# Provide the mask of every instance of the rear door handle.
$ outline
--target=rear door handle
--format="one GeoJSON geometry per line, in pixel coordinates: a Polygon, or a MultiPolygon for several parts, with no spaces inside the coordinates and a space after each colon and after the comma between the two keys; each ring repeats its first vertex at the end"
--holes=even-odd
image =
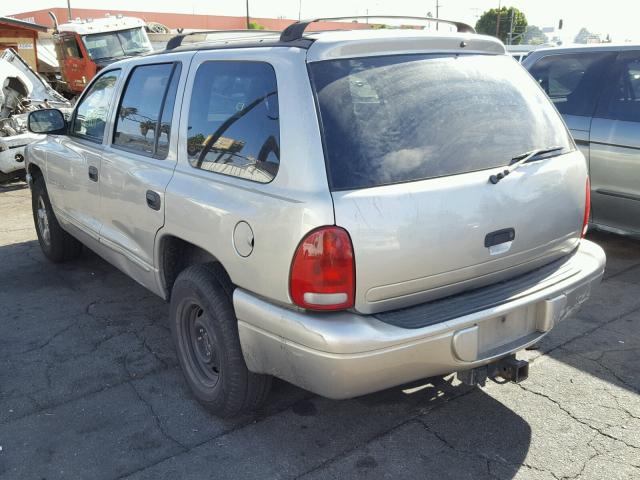
{"type": "Polygon", "coordinates": [[[88,173],[89,179],[92,181],[97,182],[98,180],[98,169],[94,166],[89,166],[88,173]]]}
{"type": "Polygon", "coordinates": [[[490,233],[486,235],[484,244],[487,248],[504,243],[513,241],[515,238],[515,230],[512,228],[508,228],[506,229],[498,230],[490,233]]]}
{"type": "Polygon", "coordinates": [[[160,210],[161,206],[161,200],[160,195],[156,192],[151,190],[147,190],[146,195],[146,201],[148,206],[152,209],[157,211],[160,210]]]}

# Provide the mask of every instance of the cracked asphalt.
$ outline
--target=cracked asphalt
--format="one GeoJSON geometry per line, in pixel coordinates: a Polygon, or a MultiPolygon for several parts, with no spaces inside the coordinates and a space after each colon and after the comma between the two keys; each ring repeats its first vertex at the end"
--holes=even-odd
{"type": "Polygon", "coordinates": [[[561,324],[533,350],[520,355],[532,361],[529,380],[521,384],[489,385],[483,389],[466,388],[453,381],[421,382],[348,401],[331,401],[277,381],[265,408],[258,414],[230,420],[213,418],[192,399],[178,367],[167,324],[168,305],[87,250],[78,261],[58,266],[46,261],[39,249],[31,217],[29,190],[18,184],[0,188],[0,479],[184,479],[275,478],[334,479],[353,478],[524,479],[640,479],[640,242],[598,233],[589,236],[608,251],[606,279],[579,314],[561,324]]]}

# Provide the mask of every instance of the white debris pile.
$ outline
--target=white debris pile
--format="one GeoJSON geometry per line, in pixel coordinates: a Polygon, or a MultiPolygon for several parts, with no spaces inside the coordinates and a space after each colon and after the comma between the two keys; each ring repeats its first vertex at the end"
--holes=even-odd
{"type": "Polygon", "coordinates": [[[65,112],[70,111],[72,104],[57,92],[41,77],[12,49],[7,49],[0,54],[0,118],[0,181],[5,181],[15,177],[24,169],[24,147],[31,142],[41,139],[42,135],[30,133],[27,129],[27,118],[30,111],[45,108],[57,108],[65,112]]]}

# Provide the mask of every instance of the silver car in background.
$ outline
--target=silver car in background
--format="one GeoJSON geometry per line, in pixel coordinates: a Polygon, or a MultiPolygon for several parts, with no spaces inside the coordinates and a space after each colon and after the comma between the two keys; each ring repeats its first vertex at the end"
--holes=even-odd
{"type": "Polygon", "coordinates": [[[543,49],[534,51],[524,60],[523,64],[549,96],[565,120],[575,140],[588,162],[592,189],[591,225],[603,230],[635,236],[640,235],[640,45],[600,45],[543,49]]]}

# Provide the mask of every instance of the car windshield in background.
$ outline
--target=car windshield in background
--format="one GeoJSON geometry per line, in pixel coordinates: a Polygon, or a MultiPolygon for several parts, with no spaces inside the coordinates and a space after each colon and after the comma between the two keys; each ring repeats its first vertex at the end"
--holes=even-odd
{"type": "Polygon", "coordinates": [[[507,56],[421,54],[371,57],[356,59],[324,61],[310,64],[310,73],[318,101],[331,186],[332,190],[345,190],[427,179],[482,170],[509,164],[515,155],[551,145],[565,147],[547,156],[559,155],[575,147],[560,117],[548,99],[523,68],[507,56]]]}
{"type": "Polygon", "coordinates": [[[151,51],[152,47],[147,37],[142,28],[138,28],[87,35],[82,37],[86,48],[90,56],[94,60],[122,57],[122,56],[135,55],[146,52],[151,51]]]}

